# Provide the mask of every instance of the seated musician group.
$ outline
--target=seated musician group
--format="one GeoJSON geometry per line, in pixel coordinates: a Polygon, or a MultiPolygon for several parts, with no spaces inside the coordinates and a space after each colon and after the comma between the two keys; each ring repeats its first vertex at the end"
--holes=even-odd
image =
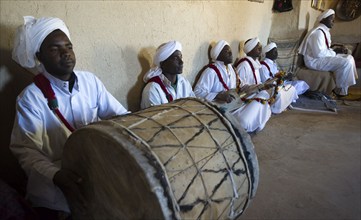
{"type": "MultiPolygon", "coordinates": [[[[64,144],[72,131],[100,119],[105,119],[128,112],[106,89],[102,83],[94,74],[84,71],[73,71],[76,61],[69,32],[64,22],[57,18],[34,18],[26,15],[24,24],[17,33],[13,53],[13,59],[24,68],[37,68],[40,72],[35,78],[35,83],[30,85],[18,96],[14,126],[12,133],[10,148],[28,176],[27,196],[41,219],[57,219],[69,216],[70,210],[63,193],[80,195],[79,183],[83,180],[70,172],[61,168],[61,161],[64,144]]],[[[229,91],[234,90],[247,95],[242,98],[243,104],[230,112],[247,132],[257,132],[263,129],[273,113],[278,114],[282,112],[304,92],[308,89],[308,85],[301,81],[282,82],[275,60],[277,59],[277,45],[271,43],[263,48],[265,58],[262,62],[258,61],[263,49],[256,37],[245,41],[244,50],[246,56],[242,58],[233,66],[233,56],[229,44],[223,40],[218,41],[211,49],[212,64],[207,65],[193,89],[191,85],[181,74],[183,70],[182,47],[179,42],[173,41],[163,44],[157,49],[153,62],[155,67],[149,70],[144,77],[146,85],[142,93],[141,108],[164,104],[180,98],[195,97],[218,103],[231,103],[236,97],[229,91]]],[[[309,36],[302,51],[305,56],[305,61],[310,67],[328,63],[345,63],[346,59],[335,55],[328,61],[321,57],[311,58],[316,55],[306,49],[314,41],[322,41],[323,37],[312,37],[317,33],[321,36],[322,32],[314,31],[309,36]]],[[[341,77],[346,68],[335,68],[339,90],[338,94],[343,95],[347,94],[347,88],[354,83],[353,74],[341,77]]],[[[322,14],[320,30],[331,28],[333,14],[322,14]]],[[[83,198],[76,198],[81,205],[83,198]]]]}
{"type": "MultiPolygon", "coordinates": [[[[236,98],[229,91],[235,88],[237,91],[249,93],[242,104],[236,109],[232,110],[231,114],[236,118],[244,129],[248,132],[257,132],[264,128],[272,113],[278,114],[285,110],[288,106],[298,98],[298,94],[302,93],[308,89],[306,84],[301,81],[297,83],[301,85],[297,91],[291,83],[275,85],[275,75],[278,71],[274,63],[272,63],[272,69],[263,69],[261,64],[258,59],[262,53],[262,48],[258,39],[254,38],[245,42],[244,51],[247,56],[239,60],[236,64],[236,69],[232,66],[233,61],[233,57],[231,49],[228,43],[223,40],[218,41],[211,49],[210,54],[212,60],[211,64],[207,65],[196,84],[193,91],[191,85],[185,78],[180,75],[183,71],[183,65],[181,49],[181,44],[176,41],[171,41],[161,45],[157,50],[154,58],[154,62],[155,67],[148,71],[144,77],[144,80],[147,84],[143,90],[141,104],[142,109],[155,105],[164,104],[176,99],[190,97],[196,97],[219,103],[230,103],[236,98]],[[266,87],[262,83],[266,84],[270,82],[266,87]],[[271,95],[267,90],[271,91],[271,95]]],[[[275,43],[270,43],[267,47],[276,50],[275,43]]],[[[274,61],[277,57],[277,50],[275,55],[267,55],[274,61]]]]}

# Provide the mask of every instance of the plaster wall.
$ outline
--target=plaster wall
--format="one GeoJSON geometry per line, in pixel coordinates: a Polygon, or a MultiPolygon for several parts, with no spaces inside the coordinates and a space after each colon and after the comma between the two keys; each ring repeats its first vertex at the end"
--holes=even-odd
{"type": "MultiPolygon", "coordinates": [[[[345,43],[357,43],[361,41],[361,16],[351,21],[341,21],[336,15],[335,19],[335,23],[332,29],[331,28],[331,33],[333,41],[337,41],[345,43]]],[[[300,5],[298,24],[298,29],[300,30],[304,29],[309,30],[313,28],[317,22],[317,17],[322,12],[311,7],[311,0],[304,0],[298,1],[300,5]]],[[[326,4],[330,5],[336,12],[336,6],[339,1],[331,0],[326,0],[330,2],[326,4]]]]}
{"type": "MultiPolygon", "coordinates": [[[[0,142],[0,177],[9,176],[15,177],[15,171],[8,176],[10,170],[2,168],[17,166],[8,149],[15,108],[15,99],[22,89],[32,81],[32,74],[19,66],[11,59],[11,52],[16,28],[23,23],[23,16],[30,15],[36,17],[49,16],[58,17],[65,21],[71,32],[71,38],[77,58],[76,69],[88,70],[94,73],[101,79],[109,91],[127,108],[132,111],[138,110],[143,83],[142,78],[145,73],[152,65],[152,58],[157,47],[161,44],[170,40],[178,40],[183,44],[184,75],[192,84],[202,67],[208,63],[208,52],[210,43],[223,39],[230,43],[235,59],[239,55],[239,45],[249,38],[257,36],[264,45],[269,36],[289,37],[294,35],[298,36],[299,31],[309,27],[320,12],[311,8],[311,0],[293,1],[294,10],[283,13],[272,13],[273,0],[266,0],[262,3],[252,2],[246,0],[232,1],[165,1],[157,1],[153,0],[145,1],[130,0],[96,1],[71,0],[63,1],[40,1],[0,0],[0,98],[1,103],[0,114],[2,118],[0,142]],[[307,15],[309,20],[304,20],[307,15]]],[[[335,32],[360,39],[361,35],[361,24],[361,17],[354,21],[335,24],[335,32]]]]}
{"type": "Polygon", "coordinates": [[[231,44],[234,54],[238,55],[238,43],[256,35],[265,42],[268,36],[271,22],[271,1],[267,1],[263,4],[246,1],[53,1],[1,1],[1,27],[6,29],[1,39],[0,47],[8,51],[11,50],[15,28],[22,23],[22,15],[32,15],[36,17],[47,16],[53,16],[62,18],[70,29],[71,37],[77,57],[76,69],[85,69],[93,72],[101,79],[112,94],[125,106],[134,111],[138,109],[139,101],[142,85],[142,76],[149,68],[152,62],[152,57],[157,46],[167,41],[175,39],[181,42],[183,46],[184,68],[184,74],[192,83],[198,71],[209,61],[207,55],[209,44],[213,41],[224,39],[231,44]],[[257,13],[263,14],[257,19],[251,19],[257,13]]]}

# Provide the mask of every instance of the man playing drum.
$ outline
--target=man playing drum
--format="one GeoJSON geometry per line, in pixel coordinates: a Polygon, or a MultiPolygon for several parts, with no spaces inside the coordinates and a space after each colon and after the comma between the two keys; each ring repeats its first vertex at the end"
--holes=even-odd
{"type": "MultiPolygon", "coordinates": [[[[38,68],[38,73],[34,78],[35,83],[28,86],[17,98],[16,115],[12,132],[10,148],[19,161],[28,176],[27,191],[27,197],[39,215],[40,219],[59,219],[69,215],[70,211],[66,200],[62,192],[68,195],[80,195],[78,185],[81,180],[77,175],[61,168],[62,155],[64,144],[72,131],[92,122],[127,113],[126,109],[108,92],[101,81],[90,72],[74,70],[76,60],[71,41],[69,31],[64,22],[57,18],[46,17],[37,19],[30,16],[24,16],[24,24],[19,29],[16,36],[13,52],[13,59],[24,68],[38,68]]],[[[75,200],[82,200],[78,196],[75,200]]]]}
{"type": "MultiPolygon", "coordinates": [[[[232,51],[228,43],[221,39],[216,45],[212,47],[210,53],[213,63],[206,68],[201,75],[195,87],[194,91],[197,97],[205,99],[209,101],[224,102],[231,103],[233,98],[228,91],[237,87],[237,76],[231,64],[233,59],[232,51]]],[[[268,104],[262,104],[255,100],[249,102],[245,102],[237,109],[232,112],[232,115],[238,120],[243,128],[248,132],[261,131],[272,114],[268,104]]],[[[254,98],[269,98],[267,97],[262,97],[257,94],[254,98]]],[[[239,86],[241,87],[243,82],[241,81],[239,86]]]]}
{"type": "Polygon", "coordinates": [[[182,46],[178,41],[171,41],[161,45],[157,50],[153,60],[155,67],[149,70],[145,75],[143,79],[147,84],[143,90],[142,94],[141,107],[142,109],[147,108],[151,106],[163,104],[170,102],[176,99],[190,97],[195,97],[190,84],[181,74],[183,70],[182,52],[181,54],[182,46]]]}

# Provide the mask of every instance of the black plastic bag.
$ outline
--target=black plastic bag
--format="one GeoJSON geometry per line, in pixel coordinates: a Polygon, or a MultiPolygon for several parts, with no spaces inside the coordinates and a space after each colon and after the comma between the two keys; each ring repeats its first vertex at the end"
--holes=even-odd
{"type": "Polygon", "coordinates": [[[284,12],[289,11],[293,9],[292,2],[292,0],[274,0],[273,10],[277,12],[284,12]]]}

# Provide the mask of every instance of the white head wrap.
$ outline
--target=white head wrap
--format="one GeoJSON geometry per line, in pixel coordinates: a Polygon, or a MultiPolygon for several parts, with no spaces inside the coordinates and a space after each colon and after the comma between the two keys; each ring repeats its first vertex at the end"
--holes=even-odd
{"type": "Polygon", "coordinates": [[[12,59],[22,66],[26,68],[33,68],[37,66],[36,52],[38,52],[42,43],[47,36],[53,31],[58,29],[65,33],[70,41],[70,36],[69,31],[64,22],[58,18],[46,17],[41,18],[37,19],[31,16],[24,16],[24,25],[20,26],[17,31],[15,38],[13,51],[12,52],[12,59]]]}
{"type": "Polygon", "coordinates": [[[160,67],[160,63],[168,58],[177,50],[181,51],[182,49],[180,42],[176,41],[171,41],[169,42],[168,42],[159,46],[154,57],[153,62],[155,66],[155,67],[152,68],[144,75],[143,80],[146,83],[152,78],[156,76],[162,76],[162,70],[160,67]]]}
{"type": "Polygon", "coordinates": [[[259,42],[259,40],[256,36],[255,38],[251,38],[248,42],[247,40],[247,43],[245,43],[243,50],[245,54],[249,53],[251,51],[256,47],[259,42]]]}
{"type": "Polygon", "coordinates": [[[330,9],[326,10],[320,14],[317,18],[317,21],[321,21],[321,20],[330,16],[331,15],[335,14],[335,11],[333,9],[330,9]]]}
{"type": "Polygon", "coordinates": [[[278,48],[277,47],[276,43],[272,42],[268,44],[269,45],[264,46],[262,50],[262,54],[264,55],[268,52],[274,48],[278,48]]]}
{"type": "Polygon", "coordinates": [[[180,42],[176,41],[170,41],[160,46],[156,51],[156,53],[153,60],[154,65],[159,67],[161,62],[167,59],[168,58],[177,50],[181,51],[182,49],[180,42]]]}
{"type": "Polygon", "coordinates": [[[217,42],[212,48],[210,52],[210,55],[213,61],[215,61],[224,47],[227,45],[229,46],[229,43],[224,40],[221,40],[217,42]]]}

